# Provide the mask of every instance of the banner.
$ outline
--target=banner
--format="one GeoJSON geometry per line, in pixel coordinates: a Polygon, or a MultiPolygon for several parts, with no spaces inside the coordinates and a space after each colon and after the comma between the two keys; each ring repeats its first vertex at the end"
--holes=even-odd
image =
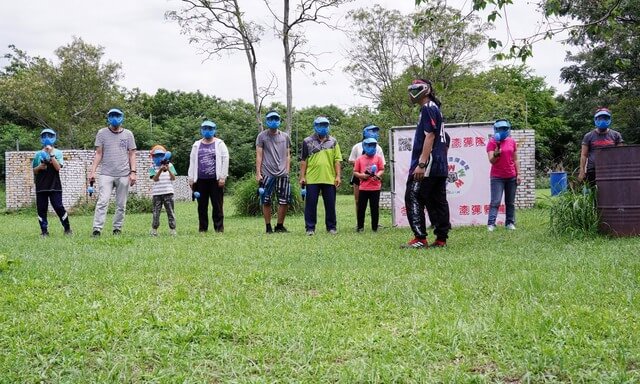
{"type": "MultiPolygon", "coordinates": [[[[473,225],[487,225],[490,197],[490,164],[487,157],[486,146],[489,138],[493,133],[493,123],[470,123],[468,124],[445,124],[445,130],[451,138],[450,147],[448,151],[448,161],[449,173],[447,187],[447,196],[449,204],[451,222],[452,226],[473,225]]],[[[409,168],[411,160],[412,143],[416,127],[393,127],[390,131],[391,160],[393,173],[392,178],[392,217],[394,226],[408,226],[404,198],[409,168]]],[[[500,205],[497,224],[504,223],[504,204],[500,205]]]]}

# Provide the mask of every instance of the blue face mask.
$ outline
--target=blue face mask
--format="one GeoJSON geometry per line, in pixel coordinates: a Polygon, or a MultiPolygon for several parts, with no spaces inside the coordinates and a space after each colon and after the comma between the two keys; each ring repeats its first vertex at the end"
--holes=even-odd
{"type": "Polygon", "coordinates": [[[153,159],[154,165],[159,167],[160,166],[162,165],[162,161],[163,161],[165,157],[164,154],[160,154],[158,155],[153,155],[153,159]]]}
{"type": "Polygon", "coordinates": [[[108,124],[112,126],[113,127],[118,127],[122,125],[124,118],[122,115],[109,115],[107,119],[108,124]]]}
{"type": "Polygon", "coordinates": [[[595,126],[601,131],[605,131],[609,128],[611,124],[611,120],[610,118],[606,119],[600,118],[596,118],[595,120],[594,118],[595,126]]]}
{"type": "Polygon", "coordinates": [[[271,129],[275,130],[279,128],[281,124],[281,121],[278,119],[267,119],[266,122],[267,127],[270,129],[271,129]]]}
{"type": "Polygon", "coordinates": [[[216,130],[206,129],[202,129],[200,130],[202,137],[206,139],[210,139],[214,137],[216,132],[216,130]]]}
{"type": "Polygon", "coordinates": [[[42,145],[45,146],[53,146],[56,141],[56,137],[54,136],[41,136],[40,140],[42,145]]]}
{"type": "Polygon", "coordinates": [[[499,131],[496,131],[494,134],[494,139],[498,142],[500,142],[504,140],[510,135],[510,131],[508,130],[503,130],[499,131]]]}
{"type": "Polygon", "coordinates": [[[328,136],[329,132],[329,125],[327,124],[316,124],[315,126],[314,124],[314,129],[317,134],[322,137],[327,136],[328,136]]]}
{"type": "Polygon", "coordinates": [[[372,145],[368,144],[363,146],[364,153],[368,156],[374,156],[376,153],[377,148],[376,145],[372,145]]]}

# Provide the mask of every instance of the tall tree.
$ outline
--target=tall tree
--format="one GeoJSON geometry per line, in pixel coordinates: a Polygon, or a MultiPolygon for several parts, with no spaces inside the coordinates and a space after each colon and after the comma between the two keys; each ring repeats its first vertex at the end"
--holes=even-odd
{"type": "Polygon", "coordinates": [[[261,108],[265,97],[272,94],[273,76],[270,85],[265,88],[259,88],[257,79],[256,70],[258,62],[256,48],[264,31],[262,26],[254,22],[247,20],[239,5],[238,0],[182,0],[183,6],[180,10],[167,12],[166,17],[171,20],[177,21],[184,33],[190,36],[190,42],[200,44],[202,52],[208,59],[225,51],[241,51],[245,53],[250,72],[252,87],[252,94],[256,121],[259,131],[263,129],[261,108]]]}
{"type": "Polygon", "coordinates": [[[105,111],[122,98],[116,83],[121,77],[120,64],[109,62],[103,63],[104,48],[86,43],[80,38],[74,38],[70,44],[59,48],[54,52],[58,59],[58,65],[43,58],[32,58],[15,47],[10,47],[13,51],[5,56],[11,60],[0,76],[0,101],[13,113],[39,126],[48,126],[59,131],[63,145],[75,147],[90,146],[96,123],[103,120],[105,111]]]}
{"type": "Polygon", "coordinates": [[[310,66],[319,71],[315,63],[317,56],[303,49],[307,41],[304,32],[304,25],[311,23],[321,24],[329,27],[329,17],[324,13],[332,8],[336,8],[354,0],[300,0],[296,8],[292,10],[290,0],[282,0],[283,7],[281,16],[277,14],[269,0],[264,0],[275,21],[277,34],[283,43],[286,85],[287,113],[285,119],[286,132],[291,135],[293,110],[293,93],[292,70],[297,67],[310,66]]]}

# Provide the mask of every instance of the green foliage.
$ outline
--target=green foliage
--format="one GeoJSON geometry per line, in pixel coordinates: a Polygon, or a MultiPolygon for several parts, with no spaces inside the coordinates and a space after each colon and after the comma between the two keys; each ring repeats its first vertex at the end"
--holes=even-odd
{"type": "MultiPolygon", "coordinates": [[[[130,194],[127,200],[126,213],[131,214],[152,213],[153,207],[152,199],[148,197],[135,194],[130,194]]],[[[73,215],[93,215],[95,210],[96,202],[97,202],[96,198],[91,199],[87,198],[78,201],[77,204],[67,210],[73,215]]],[[[108,207],[108,214],[115,214],[115,202],[111,200],[108,207]]]]}
{"type": "Polygon", "coordinates": [[[597,199],[595,190],[591,190],[586,193],[569,188],[568,190],[552,198],[550,213],[550,234],[586,237],[597,236],[599,223],[600,219],[598,213],[596,205],[597,199]]]}
{"type": "MultiPolygon", "coordinates": [[[[245,176],[234,184],[232,193],[235,210],[234,211],[237,215],[244,216],[263,216],[262,207],[260,204],[258,192],[258,183],[256,179],[255,173],[250,173],[245,176]]],[[[291,184],[292,203],[289,206],[288,215],[297,214],[304,211],[304,203],[301,198],[300,189],[296,179],[294,178],[290,180],[291,184]]],[[[277,204],[272,204],[272,214],[277,215],[277,204]]],[[[272,198],[272,202],[277,202],[275,193],[272,198]]]]}
{"type": "Polygon", "coordinates": [[[0,124],[0,169],[1,179],[4,180],[5,176],[5,152],[15,151],[18,145],[20,150],[36,150],[41,148],[39,137],[39,131],[33,130],[28,130],[14,124],[0,124]]]}

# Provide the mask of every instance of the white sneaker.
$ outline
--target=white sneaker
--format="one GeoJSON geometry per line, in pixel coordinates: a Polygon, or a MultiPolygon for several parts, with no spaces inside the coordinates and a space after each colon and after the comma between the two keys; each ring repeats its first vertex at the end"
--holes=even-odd
{"type": "Polygon", "coordinates": [[[157,233],[157,230],[155,229],[151,229],[150,234],[150,235],[155,237],[155,236],[159,235],[157,233]]]}
{"type": "Polygon", "coordinates": [[[170,235],[172,236],[176,236],[177,234],[176,229],[171,229],[170,231],[170,235]]]}
{"type": "Polygon", "coordinates": [[[489,232],[493,232],[496,228],[496,226],[494,225],[489,225],[488,224],[487,229],[489,232]]]}
{"type": "Polygon", "coordinates": [[[516,230],[516,228],[514,224],[508,224],[507,226],[506,224],[506,229],[509,230],[516,230]]]}

